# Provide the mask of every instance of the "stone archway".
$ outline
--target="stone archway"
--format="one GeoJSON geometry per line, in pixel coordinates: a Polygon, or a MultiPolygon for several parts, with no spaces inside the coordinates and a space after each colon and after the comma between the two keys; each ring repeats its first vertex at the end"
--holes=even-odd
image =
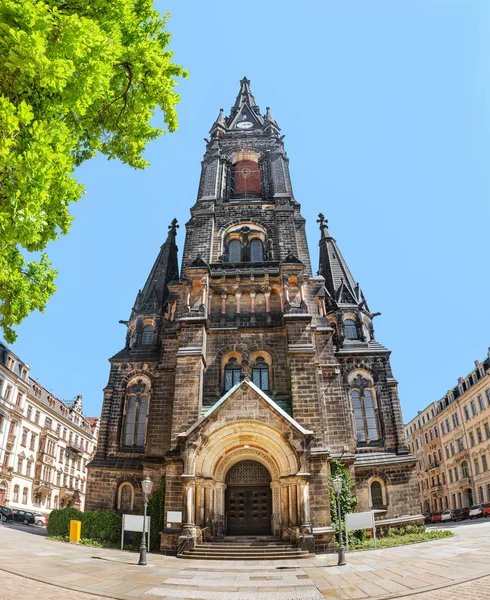
{"type": "Polygon", "coordinates": [[[258,461],[250,460],[243,460],[234,464],[228,471],[225,481],[226,485],[225,500],[226,531],[228,535],[271,535],[272,505],[271,475],[266,467],[258,461]]]}

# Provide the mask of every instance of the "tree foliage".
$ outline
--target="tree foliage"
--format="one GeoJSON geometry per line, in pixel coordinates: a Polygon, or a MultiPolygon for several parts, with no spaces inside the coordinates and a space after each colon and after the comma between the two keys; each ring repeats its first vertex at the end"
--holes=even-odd
{"type": "Polygon", "coordinates": [[[35,309],[43,310],[53,292],[56,273],[45,254],[28,256],[43,251],[49,242],[68,232],[72,218],[69,212],[70,203],[78,201],[83,193],[83,187],[73,176],[75,168],[99,152],[136,168],[144,168],[148,164],[142,156],[145,145],[167,131],[172,132],[177,128],[176,105],[180,99],[175,91],[176,78],[187,76],[187,72],[172,62],[172,53],[167,50],[171,35],[166,30],[167,15],[163,16],[153,9],[151,0],[0,0],[0,322],[6,341],[13,342],[16,336],[13,328],[35,309]],[[159,108],[163,116],[162,126],[154,126],[150,121],[159,108]]]}
{"type": "Polygon", "coordinates": [[[345,517],[346,513],[354,513],[357,506],[358,500],[354,490],[354,484],[348,467],[339,461],[333,460],[330,464],[329,489],[331,522],[336,531],[338,531],[338,524],[337,501],[332,482],[334,478],[340,475],[342,482],[342,486],[340,496],[340,504],[342,521],[345,517]]]}

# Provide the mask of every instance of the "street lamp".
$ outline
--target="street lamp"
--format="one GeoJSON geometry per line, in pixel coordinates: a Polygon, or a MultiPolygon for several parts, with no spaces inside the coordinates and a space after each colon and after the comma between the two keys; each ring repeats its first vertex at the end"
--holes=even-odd
{"type": "Polygon", "coordinates": [[[147,553],[146,540],[146,531],[147,509],[148,500],[152,490],[153,484],[148,475],[141,483],[141,487],[143,492],[144,500],[144,516],[142,537],[140,547],[140,556],[138,564],[143,566],[147,565],[147,561],[146,557],[147,553]]]}
{"type": "Polygon", "coordinates": [[[338,562],[338,566],[346,565],[345,554],[345,548],[343,542],[343,536],[341,515],[340,496],[343,481],[341,476],[337,475],[337,476],[333,478],[332,482],[337,501],[337,506],[339,529],[339,543],[338,562]]]}

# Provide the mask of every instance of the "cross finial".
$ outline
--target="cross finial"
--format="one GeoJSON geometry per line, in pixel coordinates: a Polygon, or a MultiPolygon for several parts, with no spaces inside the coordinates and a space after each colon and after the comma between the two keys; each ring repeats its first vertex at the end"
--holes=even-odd
{"type": "Polygon", "coordinates": [[[168,227],[168,228],[170,232],[175,234],[177,233],[176,231],[179,227],[176,217],[171,221],[171,223],[168,227]]]}
{"type": "Polygon", "coordinates": [[[328,221],[322,213],[319,213],[318,216],[317,223],[320,223],[320,229],[321,229],[328,224],[328,221]]]}

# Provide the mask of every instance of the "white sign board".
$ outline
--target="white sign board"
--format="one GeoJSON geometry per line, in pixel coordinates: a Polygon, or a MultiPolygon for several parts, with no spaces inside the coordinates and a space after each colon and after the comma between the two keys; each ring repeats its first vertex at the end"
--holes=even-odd
{"type": "Polygon", "coordinates": [[[180,511],[167,511],[167,520],[166,518],[167,523],[181,524],[182,522],[182,512],[180,511]]]}
{"type": "Polygon", "coordinates": [[[376,531],[375,520],[373,511],[367,512],[345,514],[346,538],[347,551],[349,547],[348,536],[348,532],[357,530],[366,529],[373,529],[374,545],[376,549],[376,531]]]}
{"type": "MultiPolygon", "coordinates": [[[[124,531],[139,532],[143,532],[144,517],[141,515],[137,515],[123,514],[122,522],[121,543],[121,550],[123,549],[124,537],[124,531]]],[[[147,516],[146,519],[146,525],[145,530],[147,537],[147,548],[150,552],[150,529],[151,517],[147,516]]]]}
{"type": "Polygon", "coordinates": [[[374,527],[374,513],[370,511],[368,512],[364,512],[349,514],[345,514],[346,525],[346,529],[349,531],[372,528],[374,527]]]}

